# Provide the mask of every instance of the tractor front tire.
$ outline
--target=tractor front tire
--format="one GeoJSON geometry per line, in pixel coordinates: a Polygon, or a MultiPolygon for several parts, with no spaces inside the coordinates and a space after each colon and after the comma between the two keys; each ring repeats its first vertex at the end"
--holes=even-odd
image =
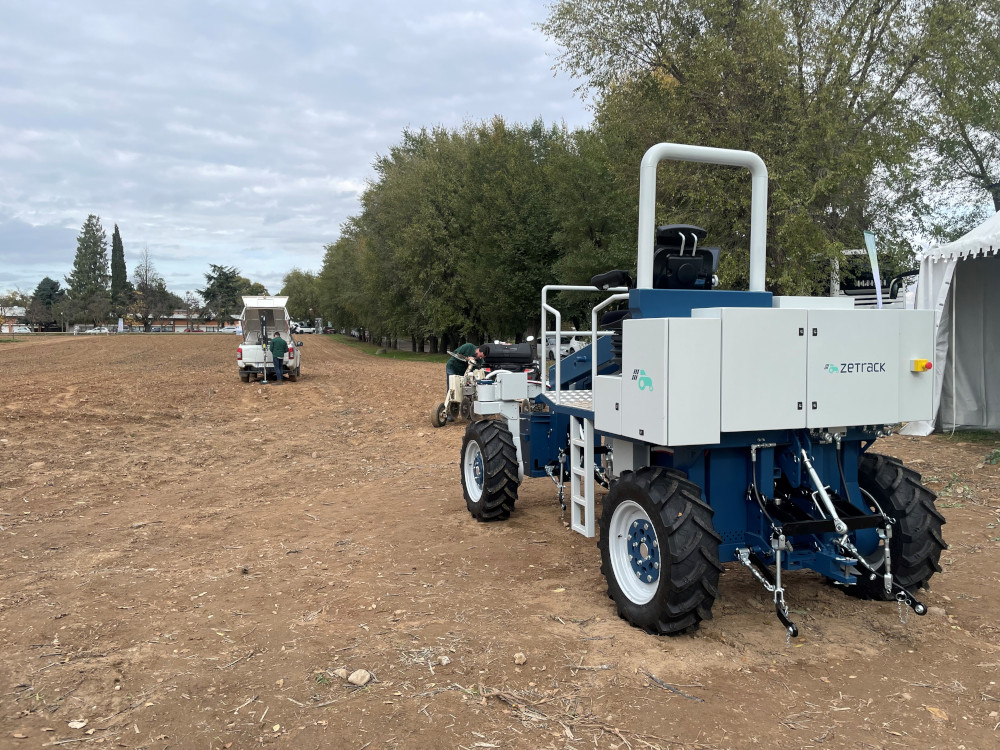
{"type": "MultiPolygon", "coordinates": [[[[922,484],[920,474],[908,468],[898,459],[880,454],[866,453],[859,462],[859,483],[864,499],[871,505],[871,510],[877,512],[872,500],[891,518],[895,518],[890,543],[890,559],[893,578],[906,590],[914,593],[920,588],[927,588],[929,579],[942,570],[939,563],[941,552],[948,548],[941,533],[945,519],[935,506],[936,495],[922,484]]],[[[885,592],[882,577],[872,580],[863,570],[854,585],[844,587],[844,592],[862,599],[889,600],[895,597],[885,592]]],[[[869,562],[877,562],[876,571],[883,572],[880,548],[874,555],[868,556],[869,562]]]]}
{"type": "Polygon", "coordinates": [[[491,420],[480,420],[469,424],[463,438],[460,463],[463,492],[469,512],[478,521],[492,521],[508,519],[517,499],[518,483],[518,470],[516,450],[510,430],[504,422],[491,420]]]}
{"type": "Polygon", "coordinates": [[[601,569],[608,583],[608,594],[615,602],[620,617],[651,634],[674,635],[695,630],[702,620],[711,619],[722,566],[719,560],[720,537],[713,528],[713,509],[703,501],[701,489],[679,472],[659,467],[646,467],[634,472],[627,471],[613,484],[603,503],[598,544],[602,560],[601,569]]]}
{"type": "Polygon", "coordinates": [[[446,424],[447,418],[447,410],[443,401],[432,409],[431,416],[431,425],[436,428],[442,427],[446,424]]]}

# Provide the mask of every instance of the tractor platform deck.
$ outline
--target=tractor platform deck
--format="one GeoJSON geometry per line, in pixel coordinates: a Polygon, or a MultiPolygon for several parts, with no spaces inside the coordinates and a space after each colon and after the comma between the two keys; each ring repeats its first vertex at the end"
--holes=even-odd
{"type": "Polygon", "coordinates": [[[548,405],[551,411],[569,414],[576,417],[594,420],[593,390],[562,390],[558,392],[552,391],[541,394],[537,400],[548,405]]]}

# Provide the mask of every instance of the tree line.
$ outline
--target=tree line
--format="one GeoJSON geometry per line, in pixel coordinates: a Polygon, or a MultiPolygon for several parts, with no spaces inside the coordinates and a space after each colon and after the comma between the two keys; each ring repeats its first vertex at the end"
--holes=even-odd
{"type": "Polygon", "coordinates": [[[268,295],[264,285],[241,276],[237,267],[210,264],[210,271],[205,273],[206,287],[181,297],[168,289],[147,248],[143,250],[130,278],[127,273],[123,244],[118,225],[114,226],[109,261],[107,236],[98,216],[90,213],[78,236],[72,271],[65,277],[66,287],[50,277],[43,278],[31,295],[9,291],[0,301],[3,312],[14,306],[24,307],[27,321],[40,329],[57,326],[63,329],[79,321],[97,325],[123,319],[130,325],[142,325],[147,332],[156,320],[167,318],[182,309],[188,318],[228,322],[238,316],[242,308],[241,295],[268,295]]]}
{"type": "MultiPolygon", "coordinates": [[[[770,174],[767,289],[780,294],[825,294],[832,262],[847,248],[861,247],[866,229],[876,233],[887,274],[912,267],[916,242],[953,239],[985,217],[985,203],[1000,211],[1000,121],[993,115],[1000,85],[1000,4],[995,0],[860,0],[811,3],[789,0],[714,3],[701,0],[638,0],[630,2],[559,0],[539,27],[562,48],[556,65],[576,77],[593,105],[594,122],[586,129],[508,123],[500,117],[455,129],[427,128],[403,132],[402,141],[377,158],[357,214],[342,224],[340,238],[326,246],[321,270],[286,277],[322,316],[338,326],[444,346],[462,339],[515,338],[538,324],[538,292],[545,283],[587,284],[594,273],[635,266],[639,162],[648,146],[666,141],[754,151],[764,159],[770,174]]],[[[749,178],[742,170],[664,163],[659,170],[657,223],[692,223],[708,229],[708,243],[722,247],[720,286],[737,290],[748,285],[749,178]]],[[[582,319],[587,302],[569,304],[571,315],[582,319]]]]}

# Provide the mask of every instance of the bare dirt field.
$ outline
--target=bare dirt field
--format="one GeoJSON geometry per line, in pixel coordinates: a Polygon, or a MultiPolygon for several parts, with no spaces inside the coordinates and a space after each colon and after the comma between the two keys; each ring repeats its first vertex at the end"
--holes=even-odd
{"type": "Polygon", "coordinates": [[[443,365],[373,358],[319,336],[304,336],[302,378],[280,387],[241,384],[234,368],[235,337],[216,334],[41,338],[0,345],[4,381],[0,428],[0,748],[74,747],[169,748],[588,748],[994,748],[1000,746],[1000,467],[983,461],[999,443],[891,437],[879,449],[907,461],[939,493],[949,547],[925,600],[932,613],[901,622],[896,604],[852,600],[811,572],[788,575],[789,603],[802,635],[788,647],[767,595],[744,568],[727,565],[713,619],[692,635],[658,639],[618,619],[601,577],[597,545],[566,528],[550,480],[526,480],[510,521],[477,525],[466,512],[457,470],[464,423],[431,429],[429,412],[442,395],[443,365]],[[353,686],[341,675],[363,669],[373,676],[364,687],[353,686]]]}

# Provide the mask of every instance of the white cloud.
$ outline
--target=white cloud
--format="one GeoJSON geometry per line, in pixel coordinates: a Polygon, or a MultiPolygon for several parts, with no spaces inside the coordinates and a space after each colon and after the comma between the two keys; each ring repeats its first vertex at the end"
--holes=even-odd
{"type": "Polygon", "coordinates": [[[533,25],[544,19],[544,5],[530,0],[490,3],[467,0],[417,0],[404,4],[382,0],[348,4],[311,0],[184,0],[157,4],[99,0],[35,0],[6,6],[0,36],[0,200],[0,288],[33,288],[43,276],[60,279],[71,270],[77,232],[89,213],[99,214],[108,233],[117,222],[132,264],[145,246],[173,290],[181,292],[202,286],[209,262],[234,266],[275,292],[290,267],[319,270],[325,244],[334,241],[344,220],[355,213],[375,156],[398,142],[404,128],[455,127],[499,114],[509,121],[586,124],[591,118],[572,94],[573,81],[550,73],[552,48],[533,25]]]}

